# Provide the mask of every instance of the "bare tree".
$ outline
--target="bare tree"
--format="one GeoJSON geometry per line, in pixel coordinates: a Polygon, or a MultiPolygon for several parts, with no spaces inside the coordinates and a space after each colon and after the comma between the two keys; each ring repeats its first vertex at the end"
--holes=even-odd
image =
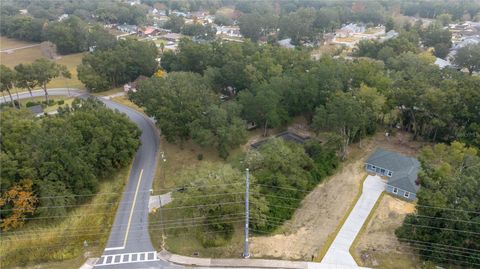
{"type": "Polygon", "coordinates": [[[57,48],[55,44],[49,41],[45,41],[40,44],[40,45],[43,55],[49,59],[53,59],[57,58],[57,48]]]}

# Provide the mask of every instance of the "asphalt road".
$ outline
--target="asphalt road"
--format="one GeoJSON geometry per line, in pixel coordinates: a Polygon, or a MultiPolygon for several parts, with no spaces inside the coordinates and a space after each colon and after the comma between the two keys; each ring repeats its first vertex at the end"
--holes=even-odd
{"type": "MultiPolygon", "coordinates": [[[[116,214],[114,223],[102,258],[100,259],[95,268],[179,268],[176,266],[171,266],[165,262],[156,260],[156,254],[152,261],[147,261],[151,257],[146,254],[141,255],[140,253],[154,252],[155,250],[151,242],[148,230],[148,202],[153,179],[155,172],[159,147],[159,137],[158,130],[151,119],[133,109],[100,97],[98,99],[102,101],[108,107],[116,110],[127,115],[133,122],[137,124],[142,131],[141,140],[141,144],[135,155],[127,184],[116,214]],[[123,254],[123,258],[128,256],[128,260],[112,261],[116,257],[122,257],[118,254],[123,254]],[[134,262],[131,254],[138,253],[138,257],[134,262]],[[104,261],[110,256],[107,262],[104,261]]],[[[48,90],[50,96],[68,96],[85,98],[89,96],[87,92],[76,89],[58,88],[48,90]]],[[[31,92],[34,97],[44,96],[42,89],[31,92]]],[[[28,92],[19,94],[18,98],[23,99],[32,97],[28,92]]],[[[17,94],[11,96],[17,100],[17,94]]],[[[3,97],[0,102],[3,102],[3,97]]]]}

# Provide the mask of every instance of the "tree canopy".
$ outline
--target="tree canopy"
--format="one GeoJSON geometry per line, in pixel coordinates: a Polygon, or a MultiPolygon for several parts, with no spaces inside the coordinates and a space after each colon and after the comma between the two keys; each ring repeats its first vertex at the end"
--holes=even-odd
{"type": "Polygon", "coordinates": [[[2,229],[8,229],[20,226],[26,216],[61,216],[68,211],[69,206],[88,200],[89,195],[96,192],[100,180],[119,168],[129,164],[139,144],[140,130],[123,115],[106,108],[100,101],[76,99],[72,106],[61,110],[57,116],[35,117],[27,110],[6,108],[1,113],[2,120],[0,131],[2,136],[0,157],[2,165],[1,174],[0,214],[3,219],[9,220],[2,223],[2,229]],[[21,206],[19,199],[28,199],[26,203],[21,206]]]}
{"type": "Polygon", "coordinates": [[[423,149],[420,155],[421,169],[419,180],[421,187],[417,193],[418,201],[415,213],[407,215],[401,227],[396,230],[396,234],[399,239],[417,248],[422,258],[442,264],[455,264],[462,266],[469,267],[480,260],[480,255],[474,251],[480,249],[480,245],[477,239],[480,229],[478,212],[480,205],[478,190],[480,190],[480,159],[476,148],[470,148],[459,142],[454,142],[450,145],[438,144],[432,147],[429,146],[423,149]],[[458,249],[466,249],[473,250],[459,253],[458,249]],[[444,246],[448,246],[449,250],[445,251],[444,246]]]}
{"type": "Polygon", "coordinates": [[[157,69],[158,65],[156,60],[158,52],[157,48],[153,42],[145,42],[134,40],[120,40],[112,47],[105,50],[99,49],[90,54],[85,55],[82,59],[82,63],[78,67],[78,78],[82,81],[89,91],[96,92],[108,89],[110,87],[117,87],[127,82],[133,81],[140,76],[152,76],[157,69]]]}

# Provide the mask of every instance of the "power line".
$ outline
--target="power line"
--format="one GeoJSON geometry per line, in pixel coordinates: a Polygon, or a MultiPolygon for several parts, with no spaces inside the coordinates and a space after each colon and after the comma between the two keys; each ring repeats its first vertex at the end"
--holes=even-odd
{"type": "MultiPolygon", "coordinates": [[[[104,213],[92,213],[77,215],[58,215],[52,216],[38,217],[22,218],[22,220],[46,219],[57,218],[79,217],[81,217],[95,215],[99,215],[110,214],[110,212],[106,212],[104,213]]],[[[167,207],[161,209],[163,210],[170,210],[177,209],[190,208],[201,207],[214,206],[232,204],[243,204],[243,202],[229,202],[231,203],[226,203],[208,204],[204,204],[188,206],[171,207],[167,207]]],[[[130,209],[126,210],[116,211],[117,214],[123,212],[129,212],[132,210],[130,209]]],[[[5,220],[0,220],[0,222],[1,222],[5,220]]]]}
{"type": "Polygon", "coordinates": [[[447,218],[439,217],[435,217],[424,215],[415,214],[414,216],[416,217],[425,218],[434,219],[438,219],[450,221],[453,221],[467,223],[480,225],[480,222],[472,221],[463,220],[447,218]]]}
{"type": "MultiPolygon", "coordinates": [[[[237,219],[233,218],[229,221],[216,222],[210,223],[197,224],[180,226],[171,224],[175,226],[169,227],[162,227],[159,229],[131,229],[128,231],[133,232],[139,232],[152,230],[171,229],[177,229],[188,228],[192,227],[205,226],[217,224],[224,224],[235,223],[244,222],[244,218],[242,217],[238,217],[237,219]]],[[[62,235],[61,234],[62,238],[67,237],[79,237],[86,236],[103,235],[111,232],[107,231],[106,232],[96,233],[84,234],[66,235],[62,235]]],[[[14,240],[21,240],[26,241],[36,239],[33,236],[29,238],[15,238],[14,240]]],[[[9,240],[13,240],[12,239],[9,238],[9,240]]],[[[157,226],[152,226],[155,227],[157,226]]]]}
{"type": "MultiPolygon", "coordinates": [[[[131,201],[126,201],[124,202],[101,203],[91,203],[76,205],[51,206],[39,207],[35,208],[35,210],[40,209],[62,208],[68,208],[72,207],[76,208],[81,207],[85,207],[97,205],[110,205],[131,204],[131,201]]],[[[234,195],[245,194],[242,192],[236,192],[234,193],[224,193],[214,194],[200,195],[184,197],[183,199],[189,199],[207,197],[221,196],[230,195],[234,195]]],[[[12,211],[16,209],[11,208],[13,209],[8,209],[0,210],[0,212],[8,211],[12,211]]],[[[179,201],[179,198],[174,199],[179,201]]]]}
{"type": "Polygon", "coordinates": [[[421,225],[405,223],[402,225],[415,226],[413,227],[430,228],[443,230],[456,232],[460,232],[477,235],[480,235],[480,233],[468,231],[466,230],[462,230],[447,228],[438,227],[425,225],[421,225]]]}
{"type": "MultiPolygon", "coordinates": [[[[25,231],[13,232],[3,233],[4,236],[20,236],[32,234],[37,235],[40,233],[48,233],[46,234],[53,233],[73,232],[88,231],[94,231],[102,229],[102,226],[97,228],[85,228],[63,229],[59,232],[60,231],[53,231],[47,228],[45,229],[41,229],[29,231],[25,231]]],[[[214,218],[207,218],[206,216],[187,218],[182,218],[149,222],[149,224],[165,224],[185,222],[192,220],[192,222],[199,220],[207,220],[218,219],[233,216],[244,216],[244,213],[239,213],[235,214],[230,214],[224,215],[214,218]]],[[[104,226],[103,228],[109,228],[109,230],[115,228],[129,226],[126,224],[122,224],[118,225],[114,225],[106,227],[104,226]]]]}
{"type": "MultiPolygon", "coordinates": [[[[244,184],[244,182],[239,182],[235,183],[222,184],[210,185],[188,186],[184,186],[172,188],[161,188],[153,190],[138,191],[138,193],[147,193],[165,191],[178,191],[182,189],[201,188],[206,188],[223,186],[238,185],[244,184]]],[[[39,197],[36,199],[51,199],[75,197],[88,197],[101,195],[105,195],[122,194],[135,193],[135,191],[127,191],[123,192],[102,192],[94,194],[87,194],[71,195],[53,196],[39,197]]]]}
{"type": "Polygon", "coordinates": [[[414,206],[419,207],[432,208],[436,209],[445,210],[454,211],[463,212],[476,214],[480,214],[480,212],[476,211],[472,211],[466,210],[456,209],[441,207],[429,206],[417,204],[417,205],[414,206]]]}

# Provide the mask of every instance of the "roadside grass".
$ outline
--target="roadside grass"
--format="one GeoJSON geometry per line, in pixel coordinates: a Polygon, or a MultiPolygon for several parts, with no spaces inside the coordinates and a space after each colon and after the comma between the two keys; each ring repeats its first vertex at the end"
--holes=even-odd
{"type": "Polygon", "coordinates": [[[183,145],[171,143],[167,142],[162,135],[160,143],[161,152],[163,152],[166,160],[165,162],[159,158],[157,165],[156,173],[154,179],[153,187],[155,194],[159,194],[167,192],[172,188],[178,187],[179,182],[177,180],[178,175],[183,171],[188,168],[196,167],[201,161],[220,162],[224,162],[218,155],[216,149],[208,147],[209,148],[203,148],[191,141],[184,142],[183,145]],[[202,160],[198,160],[201,154],[202,160]]]}
{"type": "MultiPolygon", "coordinates": [[[[403,254],[392,252],[394,253],[374,253],[372,254],[379,264],[376,268],[383,269],[395,269],[416,268],[423,268],[422,263],[418,258],[418,257],[413,254],[403,254]]],[[[436,268],[441,268],[440,266],[436,268]]]]}
{"type": "Polygon", "coordinates": [[[64,100],[64,104],[61,105],[57,104],[56,104],[52,106],[47,106],[44,110],[44,112],[48,113],[51,112],[56,111],[58,108],[67,106],[68,104],[70,107],[75,98],[65,98],[63,99],[51,99],[56,101],[60,100],[64,100]]]}
{"type": "Polygon", "coordinates": [[[29,266],[22,267],[22,269],[64,269],[69,268],[76,269],[81,267],[85,262],[86,258],[84,256],[80,256],[78,257],[73,259],[55,262],[50,262],[32,265],[27,265],[29,266]]]}
{"type": "Polygon", "coordinates": [[[114,175],[103,180],[100,184],[98,193],[87,203],[72,210],[64,217],[44,219],[37,219],[27,223],[21,228],[12,233],[4,233],[0,242],[0,268],[7,268],[36,265],[43,263],[53,263],[51,268],[55,268],[53,264],[62,260],[58,268],[74,268],[84,257],[100,255],[107,240],[124,186],[129,176],[130,166],[120,170],[114,175]],[[84,246],[85,240],[89,246],[84,246]]]}
{"type": "MultiPolygon", "coordinates": [[[[180,255],[204,257],[215,258],[224,258],[226,257],[237,258],[241,257],[243,246],[243,223],[234,223],[234,232],[231,239],[225,245],[218,247],[204,247],[196,234],[201,234],[204,232],[201,228],[197,227],[178,229],[172,229],[172,225],[166,224],[166,230],[164,228],[166,249],[171,252],[180,255]]],[[[162,249],[162,230],[159,224],[161,219],[159,210],[155,213],[150,214],[150,227],[149,231],[153,245],[158,250],[162,249]]],[[[173,210],[163,210],[162,213],[163,217],[168,221],[169,220],[182,218],[189,218],[180,212],[173,212],[173,210]]],[[[187,226],[188,220],[186,220],[184,226],[187,226]]]]}
{"type": "Polygon", "coordinates": [[[127,95],[122,95],[124,96],[115,97],[111,99],[113,101],[131,108],[138,111],[139,112],[144,113],[144,112],[143,108],[140,107],[135,104],[128,99],[127,95]]]}
{"type": "MultiPolygon", "coordinates": [[[[44,107],[44,112],[47,113],[55,111],[60,107],[63,107],[67,105],[71,105],[75,98],[71,98],[67,96],[50,96],[49,99],[50,100],[54,101],[56,103],[53,105],[47,106],[44,104],[41,105],[44,107]],[[60,105],[56,102],[63,100],[64,104],[60,105]]],[[[45,101],[45,97],[41,96],[37,97],[35,97],[24,99],[20,99],[19,102],[21,108],[27,108],[26,105],[29,102],[40,102],[40,103],[45,101]]],[[[9,96],[5,96],[6,100],[10,102],[9,96]]]]}
{"type": "MultiPolygon", "coordinates": [[[[81,62],[84,53],[76,53],[78,54],[63,55],[59,55],[61,58],[53,60],[57,63],[65,65],[72,75],[71,79],[60,77],[53,80],[47,85],[50,88],[84,88],[83,84],[78,80],[77,71],[77,67],[81,62]]],[[[40,46],[36,46],[34,47],[18,50],[11,53],[1,52],[0,55],[0,63],[12,68],[21,63],[27,64],[41,58],[45,58],[42,53],[40,46]]],[[[37,44],[39,43],[30,43],[0,36],[0,49],[8,48],[10,49],[30,45],[37,44]]],[[[18,89],[19,92],[25,92],[26,90],[22,89],[18,89]]]]}
{"type": "Polygon", "coordinates": [[[349,208],[338,224],[334,232],[328,235],[326,242],[323,244],[322,248],[318,254],[314,259],[315,261],[319,262],[323,259],[334,240],[350,214],[352,211],[363,192],[363,185],[368,175],[369,174],[365,174],[365,175],[361,181],[361,184],[359,184],[358,191],[356,195],[349,208]]]}

